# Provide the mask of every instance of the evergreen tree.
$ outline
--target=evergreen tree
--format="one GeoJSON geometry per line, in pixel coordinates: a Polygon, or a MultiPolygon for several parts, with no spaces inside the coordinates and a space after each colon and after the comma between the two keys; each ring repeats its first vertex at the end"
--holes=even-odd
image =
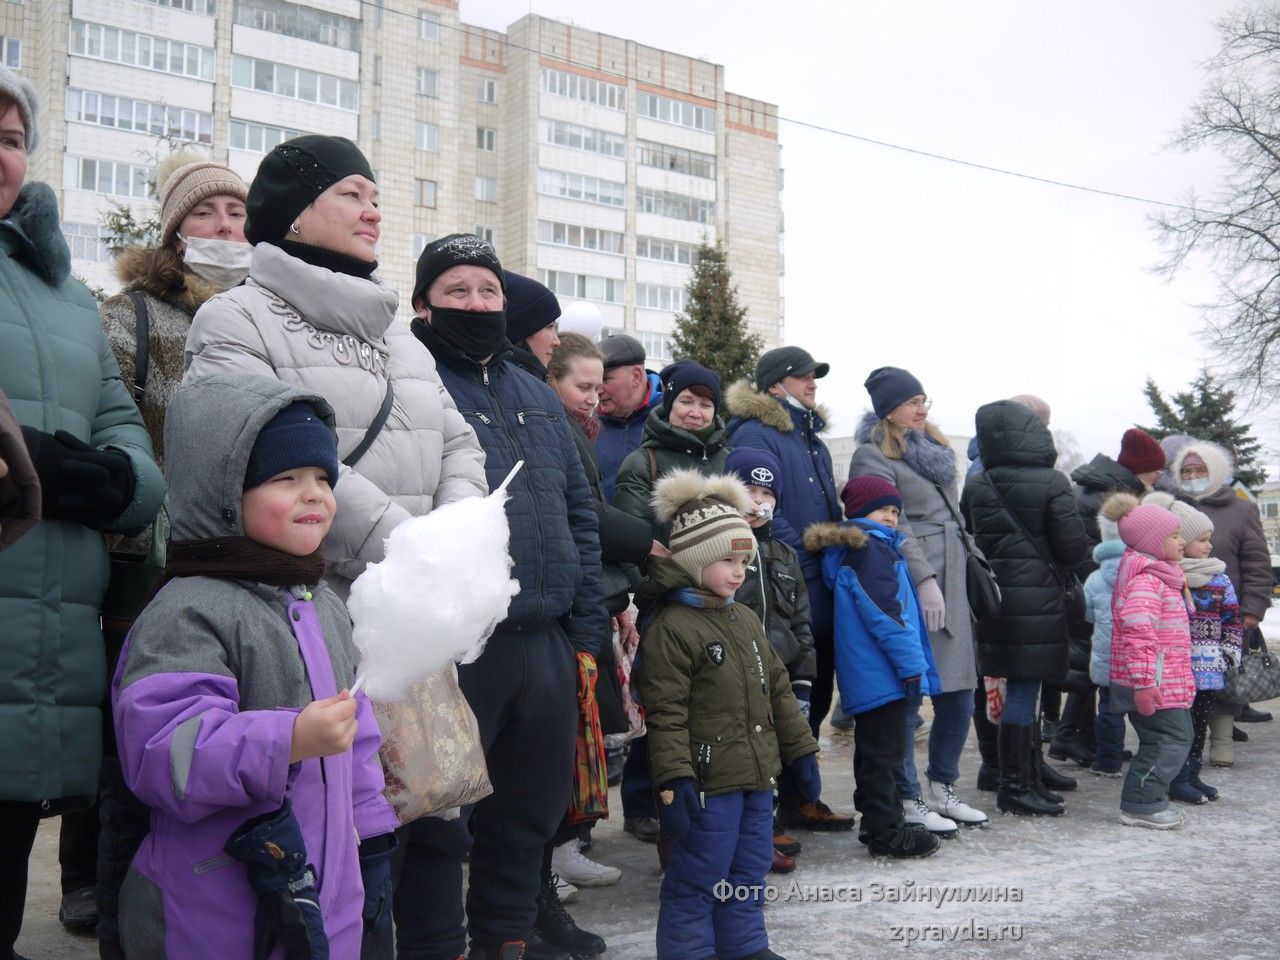
{"type": "Polygon", "coordinates": [[[1142,428],[1158,439],[1177,434],[1183,434],[1218,444],[1230,452],[1235,462],[1235,478],[1247,487],[1256,490],[1266,481],[1266,472],[1256,461],[1262,445],[1251,434],[1251,425],[1238,422],[1234,417],[1236,393],[1220,384],[1207,369],[1200,372],[1189,388],[1166,399],[1152,379],[1147,378],[1144,394],[1157,419],[1157,426],[1142,428]]]}
{"type": "Polygon", "coordinates": [[[749,331],[746,310],[739,305],[723,244],[718,240],[712,244],[705,237],[699,249],[692,276],[687,286],[685,312],[676,315],[673,339],[674,359],[692,359],[715,372],[725,387],[737,380],[753,376],[755,364],[763,346],[762,337],[749,331]]]}

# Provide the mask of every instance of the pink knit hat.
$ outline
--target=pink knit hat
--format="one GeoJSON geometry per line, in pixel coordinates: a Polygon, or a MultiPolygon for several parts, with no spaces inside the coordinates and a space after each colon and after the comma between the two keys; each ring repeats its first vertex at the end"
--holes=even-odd
{"type": "Polygon", "coordinates": [[[1167,538],[1179,531],[1182,521],[1169,510],[1153,505],[1139,505],[1125,513],[1118,521],[1119,536],[1125,544],[1135,550],[1159,560],[1165,559],[1164,544],[1167,538]]]}

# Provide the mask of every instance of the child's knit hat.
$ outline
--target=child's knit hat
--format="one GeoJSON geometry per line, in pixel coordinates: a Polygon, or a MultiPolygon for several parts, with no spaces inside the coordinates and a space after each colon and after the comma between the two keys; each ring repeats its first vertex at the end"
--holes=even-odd
{"type": "Polygon", "coordinates": [[[334,432],[317,414],[313,406],[306,401],[297,401],[284,408],[262,428],[251,450],[244,483],[245,490],[260,486],[278,473],[307,466],[319,467],[327,472],[331,486],[336,486],[339,470],[334,432]]]}
{"type": "Polygon", "coordinates": [[[1165,508],[1151,504],[1140,505],[1136,497],[1127,493],[1117,493],[1108,498],[1103,505],[1102,510],[1106,518],[1116,522],[1121,539],[1128,547],[1158,560],[1164,560],[1164,543],[1167,538],[1178,532],[1181,524],[1179,518],[1165,508]]]}
{"type": "Polygon", "coordinates": [[[1211,533],[1215,527],[1210,517],[1190,505],[1176,499],[1169,493],[1162,491],[1155,491],[1145,496],[1142,501],[1142,505],[1154,505],[1168,510],[1180,520],[1179,532],[1188,545],[1206,533],[1211,533]]]}
{"type": "Polygon", "coordinates": [[[1164,469],[1166,463],[1165,452],[1159,443],[1151,435],[1136,427],[1126,430],[1122,437],[1121,449],[1116,462],[1136,475],[1164,469]]]}
{"type": "Polygon", "coordinates": [[[742,555],[750,561],[756,555],[757,541],[744,516],[754,510],[754,505],[741,482],[734,477],[719,475],[706,477],[694,469],[676,469],[664,476],[653,489],[652,506],[657,520],[671,523],[671,532],[668,545],[673,559],[698,585],[702,583],[702,569],[709,564],[733,555],[742,555]]]}
{"type": "Polygon", "coordinates": [[[852,477],[842,489],[840,495],[843,503],[846,518],[851,519],[864,517],[883,506],[896,506],[901,511],[903,507],[903,502],[900,492],[896,486],[883,478],[871,476],[852,477]]]}

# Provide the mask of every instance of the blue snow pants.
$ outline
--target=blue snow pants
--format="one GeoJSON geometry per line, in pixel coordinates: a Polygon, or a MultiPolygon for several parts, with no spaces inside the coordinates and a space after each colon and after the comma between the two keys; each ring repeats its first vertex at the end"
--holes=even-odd
{"type": "Polygon", "coordinates": [[[768,947],[763,913],[765,880],[772,862],[773,791],[764,790],[707,796],[685,839],[670,841],[670,861],[661,887],[656,942],[658,960],[738,960],[768,947]]]}

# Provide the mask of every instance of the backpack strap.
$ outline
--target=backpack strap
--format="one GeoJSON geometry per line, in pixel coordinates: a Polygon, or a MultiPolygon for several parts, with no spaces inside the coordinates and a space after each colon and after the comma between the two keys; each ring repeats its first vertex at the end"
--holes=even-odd
{"type": "Polygon", "coordinates": [[[135,310],[135,372],[133,394],[136,403],[141,404],[145,398],[149,361],[149,311],[143,294],[135,289],[127,292],[135,310]]]}
{"type": "Polygon", "coordinates": [[[386,392],[381,406],[360,443],[342,460],[343,464],[349,467],[353,467],[369,449],[387,421],[393,404],[394,397],[392,379],[388,372],[386,392]]]}
{"type": "Polygon", "coordinates": [[[653,447],[646,447],[650,469],[650,476],[651,486],[656,485],[658,475],[656,453],[653,447]]]}

